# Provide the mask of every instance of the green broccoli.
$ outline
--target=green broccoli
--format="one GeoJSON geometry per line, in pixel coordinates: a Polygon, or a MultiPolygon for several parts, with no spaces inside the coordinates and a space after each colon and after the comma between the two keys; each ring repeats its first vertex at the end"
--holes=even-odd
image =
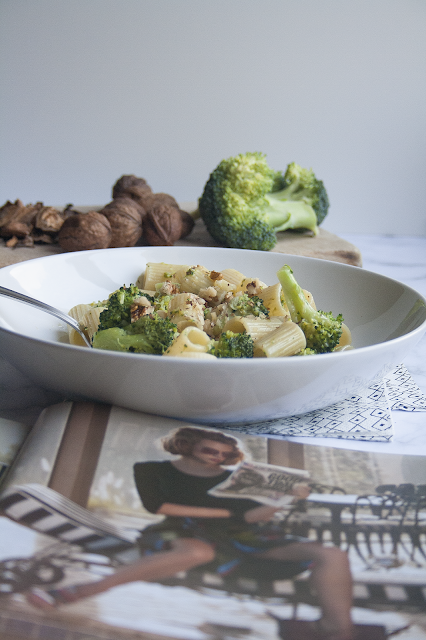
{"type": "Polygon", "coordinates": [[[253,315],[257,317],[267,317],[269,313],[262,300],[262,299],[257,296],[250,296],[245,293],[234,297],[228,302],[228,308],[231,315],[242,316],[253,315]]]}
{"type": "Polygon", "coordinates": [[[157,355],[161,355],[172,343],[177,333],[177,327],[170,319],[161,317],[155,314],[151,314],[142,317],[134,322],[123,327],[113,327],[102,330],[98,330],[95,334],[92,343],[94,348],[117,351],[124,351],[157,355]]]}
{"type": "Polygon", "coordinates": [[[131,323],[131,316],[130,309],[136,299],[144,295],[151,303],[154,298],[142,292],[134,283],[127,287],[124,285],[120,288],[111,294],[105,304],[106,308],[100,314],[98,330],[104,330],[115,327],[123,327],[131,323]]]}
{"type": "Polygon", "coordinates": [[[152,303],[156,312],[160,311],[167,312],[169,307],[172,296],[167,294],[162,295],[158,294],[159,295],[156,294],[153,299],[152,303]]]}
{"type": "MultiPolygon", "coordinates": [[[[343,318],[341,314],[334,317],[331,312],[317,311],[308,303],[302,289],[297,282],[290,267],[286,265],[279,270],[277,274],[292,321],[298,324],[304,333],[306,338],[306,349],[312,350],[317,353],[324,353],[331,352],[337,345],[342,333],[342,328],[343,318]]],[[[312,352],[307,351],[306,355],[312,352]]]]}
{"type": "Polygon", "coordinates": [[[295,163],[289,164],[284,175],[270,168],[264,154],[257,152],[238,155],[221,161],[209,177],[199,202],[199,213],[211,235],[219,244],[230,247],[261,250],[271,250],[277,242],[276,232],[288,229],[307,229],[317,234],[319,225],[328,213],[329,201],[324,185],[315,176],[312,170],[304,169],[295,163]]]}
{"type": "Polygon", "coordinates": [[[231,331],[226,331],[221,334],[218,340],[213,342],[209,352],[219,358],[253,358],[254,344],[252,337],[248,334],[244,333],[235,333],[231,331]]]}
{"type": "Polygon", "coordinates": [[[303,349],[294,355],[298,356],[313,355],[314,355],[318,353],[317,351],[311,348],[307,348],[303,349]]]}

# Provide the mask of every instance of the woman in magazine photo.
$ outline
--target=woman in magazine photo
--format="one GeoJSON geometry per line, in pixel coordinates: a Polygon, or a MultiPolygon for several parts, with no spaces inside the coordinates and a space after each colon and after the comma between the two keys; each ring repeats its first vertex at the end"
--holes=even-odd
{"type": "MultiPolygon", "coordinates": [[[[229,498],[210,495],[209,490],[229,477],[232,472],[229,468],[243,460],[244,455],[236,439],[219,431],[188,426],[178,428],[162,441],[163,449],[174,456],[169,460],[138,462],[133,466],[135,483],[144,508],[149,512],[164,516],[163,520],[144,529],[138,541],[142,557],[134,564],[121,567],[112,574],[94,582],[45,591],[35,590],[27,594],[27,600],[37,607],[47,609],[101,593],[113,587],[135,581],[159,581],[203,565],[213,566],[217,574],[225,576],[234,571],[241,575],[275,580],[291,578],[309,569],[311,584],[316,592],[322,613],[321,618],[310,625],[309,637],[327,640],[350,640],[354,637],[351,617],[352,595],[352,580],[347,554],[336,547],[326,547],[320,543],[289,535],[272,522],[280,507],[262,504],[249,498],[229,498]]],[[[294,502],[310,495],[307,483],[298,483],[292,488],[294,502]]]]}

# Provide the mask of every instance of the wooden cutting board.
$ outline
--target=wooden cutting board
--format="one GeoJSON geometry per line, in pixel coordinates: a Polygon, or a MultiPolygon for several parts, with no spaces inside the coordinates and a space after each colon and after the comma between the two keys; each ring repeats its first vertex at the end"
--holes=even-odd
{"type": "MultiPolygon", "coordinates": [[[[277,243],[273,250],[282,253],[312,257],[344,263],[362,267],[362,257],[358,247],[321,228],[319,234],[313,237],[303,232],[279,232],[277,243]]],[[[26,247],[8,248],[0,239],[0,268],[35,258],[64,253],[58,244],[39,244],[32,247],[26,247]]],[[[186,238],[177,242],[177,246],[206,246],[210,247],[219,246],[210,236],[201,220],[197,220],[192,233],[186,238]]],[[[183,210],[191,211],[195,209],[194,203],[179,203],[183,210]]],[[[75,209],[85,211],[101,208],[99,207],[75,207],[75,209]]]]}

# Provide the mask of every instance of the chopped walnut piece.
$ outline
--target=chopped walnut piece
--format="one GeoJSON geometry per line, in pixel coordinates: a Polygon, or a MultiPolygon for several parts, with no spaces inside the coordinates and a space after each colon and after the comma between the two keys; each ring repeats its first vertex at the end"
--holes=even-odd
{"type": "Polygon", "coordinates": [[[151,315],[154,311],[154,307],[150,303],[147,298],[142,298],[134,302],[135,303],[130,307],[130,311],[131,323],[132,323],[145,316],[151,315]]]}
{"type": "Polygon", "coordinates": [[[246,291],[249,296],[258,296],[262,290],[262,285],[259,279],[257,278],[247,284],[246,287],[246,291]]]}
{"type": "Polygon", "coordinates": [[[158,291],[159,295],[172,295],[176,294],[180,292],[180,287],[178,283],[172,283],[172,282],[168,280],[163,283],[162,284],[158,291]]]}
{"type": "Polygon", "coordinates": [[[11,236],[13,237],[6,241],[6,245],[7,247],[12,248],[16,246],[18,244],[19,240],[18,240],[17,236],[11,236]]]}
{"type": "Polygon", "coordinates": [[[208,302],[212,302],[213,300],[217,299],[218,295],[218,292],[215,287],[211,286],[209,287],[204,289],[200,289],[199,293],[202,298],[206,301],[208,302]]]}

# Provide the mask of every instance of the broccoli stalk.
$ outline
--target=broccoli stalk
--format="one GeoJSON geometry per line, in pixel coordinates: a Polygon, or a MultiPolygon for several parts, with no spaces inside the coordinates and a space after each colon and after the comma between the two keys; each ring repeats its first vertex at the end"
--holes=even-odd
{"type": "Polygon", "coordinates": [[[265,196],[272,211],[266,210],[266,216],[271,219],[270,224],[278,231],[300,228],[308,229],[317,234],[319,226],[328,213],[329,201],[323,182],[318,180],[312,170],[305,169],[295,163],[290,163],[286,170],[281,188],[270,193],[265,196]],[[288,212],[288,218],[283,224],[279,224],[279,220],[282,214],[283,206],[288,212]],[[276,217],[278,224],[273,224],[276,217]]]}
{"type": "Polygon", "coordinates": [[[248,334],[244,333],[235,333],[231,331],[226,331],[220,335],[218,340],[213,342],[209,352],[218,358],[253,358],[254,344],[252,337],[248,334]]]}
{"type": "Polygon", "coordinates": [[[310,229],[314,234],[318,233],[318,226],[328,213],[329,202],[323,183],[316,178],[312,170],[304,169],[295,163],[289,164],[284,175],[270,168],[264,154],[256,152],[243,154],[223,160],[210,175],[199,202],[199,212],[209,232],[218,243],[230,247],[263,250],[271,250],[277,242],[276,232],[288,229],[310,229]]]}
{"type": "Polygon", "coordinates": [[[331,352],[337,345],[342,333],[342,328],[343,318],[341,314],[335,317],[331,312],[317,311],[307,301],[303,291],[297,282],[290,267],[286,265],[279,270],[277,274],[292,321],[298,324],[304,333],[306,338],[306,345],[305,354],[331,352]]]}
{"type": "Polygon", "coordinates": [[[98,330],[95,334],[92,343],[94,348],[117,351],[124,351],[157,355],[161,355],[171,344],[176,336],[177,330],[176,325],[166,318],[162,318],[155,314],[151,314],[142,317],[134,322],[123,327],[113,327],[102,330],[98,330]]]}

